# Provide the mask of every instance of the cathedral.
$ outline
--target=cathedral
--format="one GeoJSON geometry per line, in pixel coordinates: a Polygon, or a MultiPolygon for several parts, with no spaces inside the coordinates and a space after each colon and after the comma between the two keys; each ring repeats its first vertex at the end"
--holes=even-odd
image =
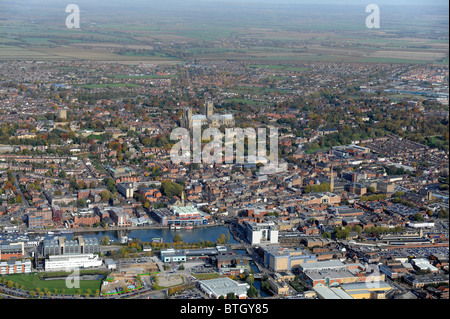
{"type": "Polygon", "coordinates": [[[210,127],[231,126],[235,124],[234,118],[232,114],[214,114],[214,105],[212,101],[206,101],[204,110],[204,114],[192,114],[192,109],[189,107],[185,107],[183,110],[183,115],[180,123],[182,127],[190,129],[195,126],[209,125],[210,127]]]}

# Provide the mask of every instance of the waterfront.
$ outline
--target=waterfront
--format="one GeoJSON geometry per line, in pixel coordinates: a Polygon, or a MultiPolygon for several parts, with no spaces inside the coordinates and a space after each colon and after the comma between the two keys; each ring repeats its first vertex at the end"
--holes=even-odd
{"type": "Polygon", "coordinates": [[[200,227],[196,227],[192,229],[187,229],[171,230],[167,228],[153,228],[125,230],[104,230],[84,232],[78,232],[74,231],[74,233],[62,234],[68,238],[70,238],[76,235],[81,234],[87,237],[95,237],[99,239],[108,236],[111,242],[119,242],[126,237],[131,240],[136,238],[144,242],[150,242],[155,238],[162,238],[164,242],[173,242],[174,235],[179,234],[183,242],[189,243],[203,241],[209,241],[216,242],[223,233],[227,237],[229,233],[229,244],[238,243],[238,242],[231,234],[227,226],[219,225],[220,226],[200,227]]]}

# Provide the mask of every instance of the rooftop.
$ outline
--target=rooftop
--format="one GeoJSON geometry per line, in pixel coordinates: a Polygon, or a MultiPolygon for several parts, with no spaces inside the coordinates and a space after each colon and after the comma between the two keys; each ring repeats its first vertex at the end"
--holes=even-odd
{"type": "Polygon", "coordinates": [[[207,293],[211,294],[216,297],[225,296],[229,293],[234,293],[239,296],[246,295],[248,290],[251,287],[246,283],[239,283],[229,278],[225,277],[224,278],[220,278],[205,280],[199,282],[201,286],[207,293]]]}

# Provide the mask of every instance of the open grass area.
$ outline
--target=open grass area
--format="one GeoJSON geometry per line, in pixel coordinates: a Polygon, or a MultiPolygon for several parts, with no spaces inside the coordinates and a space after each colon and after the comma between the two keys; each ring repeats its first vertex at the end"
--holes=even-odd
{"type": "Polygon", "coordinates": [[[177,75],[125,75],[121,74],[123,75],[115,75],[114,78],[119,79],[159,79],[176,78],[179,76],[177,75]]]}
{"type": "Polygon", "coordinates": [[[247,99],[235,98],[225,99],[226,102],[233,102],[246,104],[251,105],[263,106],[269,104],[261,101],[256,101],[247,99]]]}
{"type": "Polygon", "coordinates": [[[222,276],[218,273],[196,273],[198,274],[193,274],[194,277],[199,280],[204,280],[218,278],[222,276]]]}
{"type": "Polygon", "coordinates": [[[87,293],[92,294],[99,293],[102,284],[102,280],[79,280],[80,285],[79,288],[73,287],[73,283],[69,278],[66,283],[67,276],[60,279],[45,280],[37,272],[32,274],[20,274],[4,275],[0,278],[7,282],[11,281],[14,286],[26,291],[33,292],[38,294],[41,292],[46,293],[71,295],[76,294],[85,294],[87,293]]]}
{"type": "Polygon", "coordinates": [[[266,3],[256,6],[250,3],[235,6],[230,4],[202,1],[200,5],[193,5],[187,1],[176,5],[170,0],[156,4],[143,2],[139,7],[133,8],[117,4],[101,7],[95,1],[81,0],[77,3],[82,7],[81,29],[67,29],[64,24],[66,16],[63,6],[56,4],[57,0],[41,3],[37,6],[26,6],[18,12],[14,0],[3,0],[3,5],[8,14],[0,23],[0,60],[23,59],[50,60],[88,60],[129,64],[143,63],[164,64],[175,64],[191,58],[202,60],[228,59],[257,62],[252,68],[280,69],[295,72],[302,72],[306,69],[286,65],[296,62],[420,63],[435,62],[448,65],[448,13],[438,8],[411,7],[400,10],[395,6],[383,7],[382,27],[378,30],[366,29],[364,22],[367,15],[360,5],[347,6],[331,5],[327,7],[292,3],[280,5],[266,3]],[[272,61],[280,62],[280,66],[264,65],[272,61]]]}
{"type": "Polygon", "coordinates": [[[90,89],[97,88],[107,88],[126,87],[136,87],[140,86],[140,85],[132,83],[109,83],[105,84],[97,84],[81,85],[79,86],[90,89]]]}

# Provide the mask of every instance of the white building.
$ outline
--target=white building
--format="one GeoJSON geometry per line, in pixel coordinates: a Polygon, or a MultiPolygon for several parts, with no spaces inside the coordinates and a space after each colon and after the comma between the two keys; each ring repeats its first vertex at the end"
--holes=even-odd
{"type": "Polygon", "coordinates": [[[429,260],[428,260],[424,258],[413,258],[415,259],[411,259],[412,266],[413,264],[415,268],[422,271],[426,271],[437,272],[438,270],[438,268],[437,268],[430,263],[429,260]]]}
{"type": "Polygon", "coordinates": [[[99,267],[102,265],[102,261],[98,255],[90,254],[78,254],[76,255],[57,255],[49,256],[45,261],[45,271],[71,271],[75,269],[81,269],[99,267]]]}
{"type": "Polygon", "coordinates": [[[0,275],[14,274],[17,273],[31,273],[32,266],[30,260],[21,260],[11,259],[9,260],[0,262],[0,275]]]}
{"type": "Polygon", "coordinates": [[[116,262],[112,259],[105,259],[104,264],[105,262],[106,267],[111,270],[116,270],[117,268],[116,262]]]}
{"type": "Polygon", "coordinates": [[[278,237],[278,228],[274,222],[254,223],[256,222],[244,222],[244,228],[247,240],[253,245],[264,244],[276,244],[279,242],[278,237]]]}
{"type": "Polygon", "coordinates": [[[228,293],[233,293],[240,299],[247,299],[247,292],[250,287],[247,283],[239,283],[227,277],[222,278],[218,278],[207,280],[199,281],[199,288],[211,298],[217,299],[221,296],[226,298],[228,293]]]}
{"type": "Polygon", "coordinates": [[[408,227],[415,228],[431,228],[435,227],[435,223],[433,222],[409,222],[407,223],[408,227]]]}
{"type": "Polygon", "coordinates": [[[124,183],[119,183],[117,184],[117,188],[118,192],[124,196],[125,198],[130,199],[128,198],[133,198],[134,192],[134,190],[133,183],[129,182],[122,182],[124,183]]]}

